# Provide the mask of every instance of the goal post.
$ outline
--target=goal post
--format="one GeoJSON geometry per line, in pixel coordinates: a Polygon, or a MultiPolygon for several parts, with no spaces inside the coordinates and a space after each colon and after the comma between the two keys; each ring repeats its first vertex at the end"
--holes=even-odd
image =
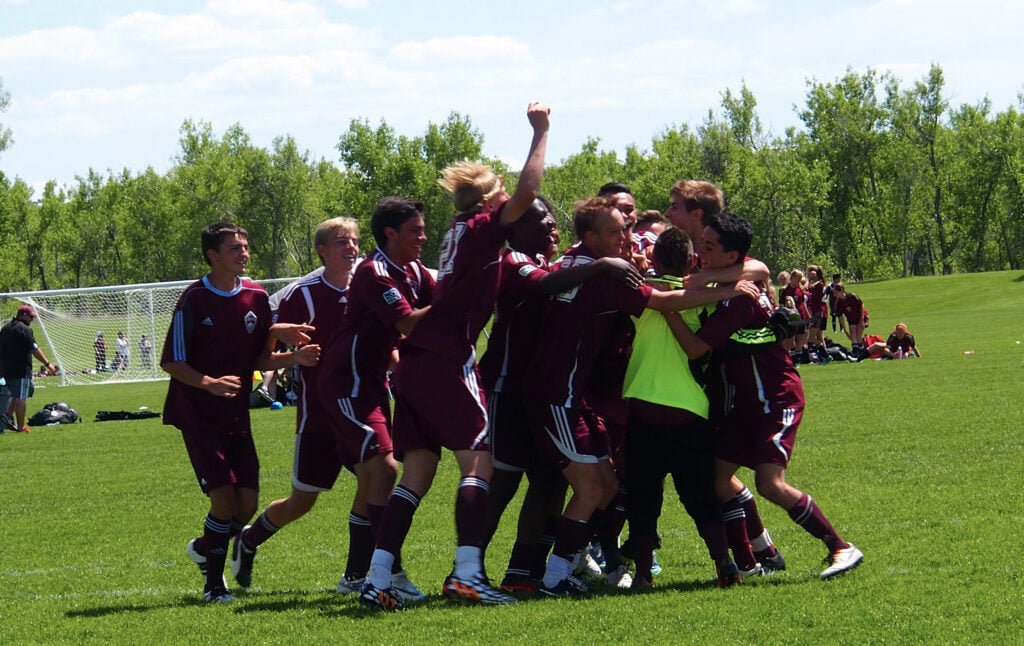
{"type": "MultiPolygon", "coordinates": [[[[194,280],[73,289],[49,290],[0,294],[0,310],[5,316],[4,323],[11,318],[21,304],[29,304],[37,313],[35,329],[38,344],[49,349],[49,358],[59,367],[60,385],[115,383],[162,380],[168,377],[159,367],[159,361],[174,308],[181,294],[194,280]]],[[[271,294],[284,287],[295,278],[257,280],[271,294]]]]}

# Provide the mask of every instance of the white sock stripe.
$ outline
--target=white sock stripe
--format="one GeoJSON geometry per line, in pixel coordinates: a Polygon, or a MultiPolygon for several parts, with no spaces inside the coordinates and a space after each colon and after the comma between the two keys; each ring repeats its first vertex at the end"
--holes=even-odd
{"type": "Polygon", "coordinates": [[[489,492],[489,484],[487,480],[474,476],[465,476],[460,480],[459,487],[460,489],[464,487],[477,487],[482,489],[486,492],[489,492]]]}
{"type": "Polygon", "coordinates": [[[744,487],[744,489],[737,494],[736,499],[741,503],[745,503],[754,498],[748,487],[744,487]]]}
{"type": "Polygon", "coordinates": [[[351,512],[348,517],[348,521],[350,525],[353,525],[367,527],[373,526],[372,525],[371,521],[367,518],[358,515],[351,512]]]}
{"type": "Polygon", "coordinates": [[[411,503],[414,507],[418,507],[420,500],[416,494],[410,490],[400,485],[394,489],[391,495],[394,497],[399,497],[411,503]]]}
{"type": "Polygon", "coordinates": [[[231,534],[231,522],[221,522],[207,515],[204,525],[206,528],[215,533],[222,534],[231,534]]]}
{"type": "Polygon", "coordinates": [[[744,510],[740,509],[724,511],[722,515],[722,520],[725,522],[732,520],[736,520],[746,517],[744,510]]]}

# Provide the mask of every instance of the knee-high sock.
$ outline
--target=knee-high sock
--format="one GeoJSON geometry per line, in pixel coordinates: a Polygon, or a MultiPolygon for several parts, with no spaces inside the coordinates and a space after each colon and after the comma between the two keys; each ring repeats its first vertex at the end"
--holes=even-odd
{"type": "Polygon", "coordinates": [[[809,495],[803,494],[800,499],[788,512],[791,518],[813,536],[823,541],[827,547],[830,553],[849,547],[849,544],[842,540],[832,525],[809,495]]]}
{"type": "Polygon", "coordinates": [[[204,524],[204,534],[207,551],[206,555],[207,559],[206,565],[207,569],[205,592],[224,585],[223,576],[229,543],[232,535],[231,530],[231,521],[218,519],[208,514],[204,524]]]}

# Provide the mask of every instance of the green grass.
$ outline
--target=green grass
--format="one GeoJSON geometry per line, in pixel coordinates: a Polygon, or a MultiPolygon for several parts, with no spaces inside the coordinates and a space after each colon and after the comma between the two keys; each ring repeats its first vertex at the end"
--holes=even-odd
{"type": "MultiPolygon", "coordinates": [[[[97,409],[161,408],[165,384],[153,383],[39,389],[32,404],[65,400],[82,413],[86,423],[0,436],[0,467],[6,496],[0,506],[0,636],[4,643],[114,642],[335,643],[681,643],[1007,643],[1024,632],[1019,581],[1024,573],[1018,553],[1023,514],[1018,491],[1024,453],[1020,428],[1024,287],[1020,274],[1006,272],[866,284],[853,287],[871,310],[872,331],[884,336],[902,319],[918,339],[924,359],[801,367],[809,402],[788,479],[816,499],[842,534],[866,552],[862,568],[828,583],[817,580],[825,550],[778,509],[762,503],[762,515],[790,565],[786,572],[725,591],[699,585],[713,572],[682,506],[668,495],[663,521],[662,572],[651,594],[600,594],[588,600],[532,602],[501,608],[452,607],[438,596],[453,555],[454,533],[451,509],[457,475],[452,458],[446,455],[433,491],[424,499],[403,554],[412,577],[432,598],[423,606],[398,615],[364,613],[353,598],[332,594],[345,557],[348,510],[355,482],[346,474],[313,512],[266,543],[257,557],[254,588],[230,606],[208,607],[199,602],[200,577],[184,553],[185,542],[198,533],[206,509],[177,432],[156,420],[92,423],[97,409]]],[[[263,504],[286,494],[290,486],[293,411],[252,413],[263,467],[263,504]]],[[[488,555],[488,571],[501,575],[513,527],[508,517],[488,555]]]]}

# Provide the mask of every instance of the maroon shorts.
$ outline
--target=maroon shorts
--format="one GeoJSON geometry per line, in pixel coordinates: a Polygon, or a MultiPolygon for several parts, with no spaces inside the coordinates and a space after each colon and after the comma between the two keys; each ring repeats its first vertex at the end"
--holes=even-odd
{"type": "Polygon", "coordinates": [[[462,365],[434,353],[413,349],[403,354],[398,364],[396,382],[398,386],[392,434],[396,459],[400,460],[406,451],[417,449],[427,449],[439,454],[442,447],[452,450],[488,450],[486,405],[474,358],[462,365]]]}
{"type": "Polygon", "coordinates": [[[598,398],[590,399],[590,403],[595,412],[599,415],[608,435],[608,442],[610,451],[613,455],[617,455],[624,445],[624,439],[629,417],[629,406],[625,399],[619,398],[598,398]]]}
{"type": "Polygon", "coordinates": [[[763,408],[736,406],[723,420],[718,432],[716,447],[716,458],[753,469],[758,465],[768,463],[786,467],[792,456],[797,432],[803,413],[803,407],[778,408],[772,405],[769,413],[764,413],[763,408]]]}
{"type": "Polygon", "coordinates": [[[521,395],[509,393],[498,393],[492,392],[487,395],[489,428],[488,434],[493,464],[495,468],[507,471],[519,472],[528,470],[537,464],[537,453],[535,449],[526,410],[521,395]]]}
{"type": "Polygon", "coordinates": [[[220,432],[219,428],[198,422],[187,429],[180,429],[190,461],[200,486],[205,493],[217,488],[228,485],[259,490],[259,462],[252,434],[227,434],[220,432]]]}
{"type": "Polygon", "coordinates": [[[368,397],[346,398],[336,398],[333,406],[329,405],[325,407],[334,437],[334,452],[341,465],[350,468],[375,456],[392,452],[392,446],[389,402],[385,399],[368,397]]]}
{"type": "Polygon", "coordinates": [[[535,445],[542,462],[557,464],[560,469],[565,469],[571,462],[594,464],[609,458],[609,451],[607,433],[599,417],[592,409],[584,407],[570,408],[554,405],[532,402],[527,405],[528,414],[535,445]]]}

